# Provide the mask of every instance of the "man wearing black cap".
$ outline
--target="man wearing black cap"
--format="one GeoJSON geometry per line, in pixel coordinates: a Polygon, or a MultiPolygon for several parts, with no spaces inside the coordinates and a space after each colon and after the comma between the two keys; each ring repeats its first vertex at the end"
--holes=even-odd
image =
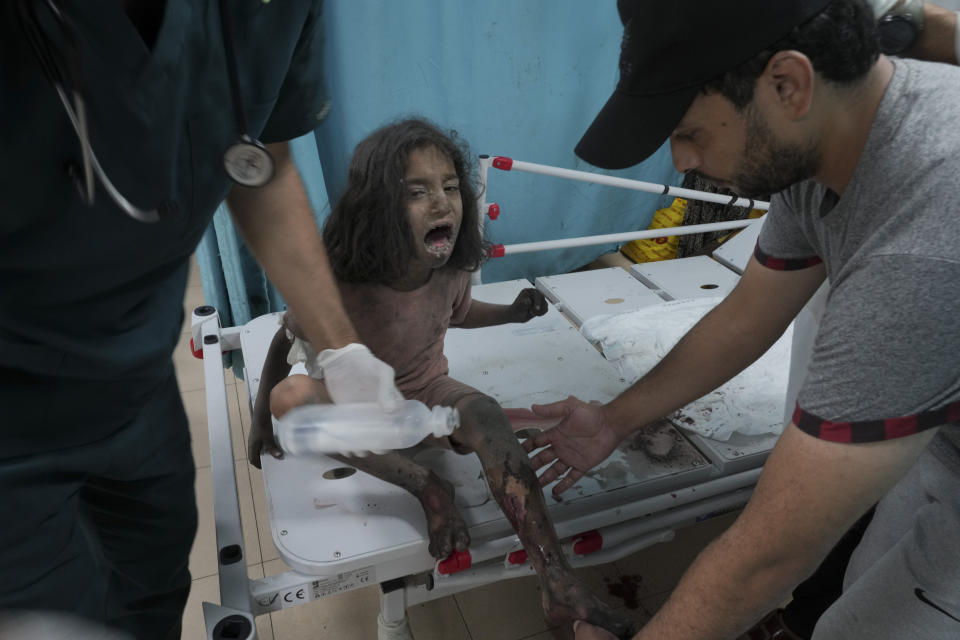
{"type": "MultiPolygon", "coordinates": [[[[736,0],[709,2],[621,2],[625,28],[617,89],[576,148],[579,156],[600,167],[620,168],[639,163],[669,139],[676,167],[748,196],[775,194],[752,261],[735,290],[685,336],[655,369],[606,406],[588,405],[576,399],[534,408],[541,415],[565,418],[558,426],[527,441],[530,447],[547,447],[533,458],[535,468],[553,463],[540,477],[544,485],[562,476],[553,493],[561,493],[607,456],[625,436],[714,389],[762,355],[782,333],[826,277],[831,291],[795,412],[768,461],[749,505],[735,523],[699,556],[661,610],[636,637],[680,639],[734,638],[785,598],[791,588],[810,574],[851,524],[878,500],[876,515],[848,566],[843,594],[820,620],[813,638],[960,638],[960,556],[954,548],[960,528],[960,350],[957,246],[960,242],[960,132],[960,68],[883,57],[872,9],[862,0],[736,0]]],[[[578,639],[608,637],[581,623],[578,639]]]]}

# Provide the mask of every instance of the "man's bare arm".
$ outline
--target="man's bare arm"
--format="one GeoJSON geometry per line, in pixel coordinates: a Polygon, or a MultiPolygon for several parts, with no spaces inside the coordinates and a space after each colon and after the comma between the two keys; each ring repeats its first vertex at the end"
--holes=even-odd
{"type": "Polygon", "coordinates": [[[925,3],[924,10],[924,29],[920,34],[916,43],[906,52],[906,56],[919,59],[954,64],[960,63],[958,59],[958,38],[957,34],[958,20],[957,13],[930,3],[925,3]]]}
{"type": "Polygon", "coordinates": [[[544,417],[563,419],[557,426],[529,438],[523,445],[527,451],[542,447],[530,460],[534,468],[541,469],[540,479],[542,487],[563,476],[552,490],[556,496],[573,486],[583,474],[604,460],[617,445],[634,431],[682,407],[719,386],[751,364],[773,344],[824,280],[826,271],[822,264],[797,271],[777,271],[751,260],[737,286],[718,306],[700,320],[651,371],[607,405],[600,407],[589,406],[574,398],[548,405],[534,405],[534,412],[544,417]]]}
{"type": "Polygon", "coordinates": [[[291,156],[288,142],[267,145],[276,162],[276,174],[271,182],[260,188],[233,187],[226,200],[236,225],[256,258],[295,314],[306,335],[317,350],[339,348],[359,340],[344,308],[302,181],[291,156]]]}
{"type": "Polygon", "coordinates": [[[787,598],[790,589],[811,574],[825,555],[854,522],[908,471],[935,434],[936,428],[908,437],[867,444],[845,444],[823,441],[806,434],[791,423],[785,431],[768,460],[751,501],[732,527],[703,551],[688,570],[666,604],[634,640],[701,640],[739,636],[765,613],[787,598]]]}

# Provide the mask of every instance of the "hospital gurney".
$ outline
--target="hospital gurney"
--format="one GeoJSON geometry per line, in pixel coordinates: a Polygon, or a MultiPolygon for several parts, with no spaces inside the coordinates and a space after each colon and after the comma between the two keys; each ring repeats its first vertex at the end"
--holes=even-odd
{"type": "MultiPolygon", "coordinates": [[[[281,558],[292,570],[280,575],[249,580],[244,559],[221,352],[242,348],[250,404],[256,396],[264,356],[278,325],[276,315],[260,317],[241,327],[221,328],[214,308],[202,306],[193,312],[193,341],[203,351],[210,436],[221,604],[202,603],[209,638],[254,638],[253,617],[377,583],[381,589],[380,638],[410,638],[406,608],[499,580],[533,574],[516,536],[490,496],[477,458],[439,449],[421,451],[416,459],[455,484],[458,508],[471,531],[471,549],[439,562],[430,557],[423,513],[418,501],[405,491],[327,457],[262,459],[272,538],[281,558]]],[[[507,408],[561,400],[571,394],[586,400],[607,401],[624,389],[628,381],[579,333],[577,326],[597,314],[618,313],[701,295],[724,295],[735,285],[753,247],[713,260],[706,257],[635,266],[629,273],[617,268],[537,278],[536,285],[552,303],[547,314],[525,324],[449,331],[444,345],[452,376],[491,395],[507,408]]],[[[688,430],[700,417],[692,412],[656,425],[658,442],[633,437],[557,501],[544,489],[557,533],[574,567],[608,563],[673,537],[675,529],[744,507],[777,435],[744,436],[737,433],[724,442],[697,435],[688,430]]],[[[530,282],[520,280],[473,286],[475,299],[508,303],[530,282]]],[[[783,409],[763,419],[783,424],[783,409]]],[[[669,321],[669,303],[662,314],[669,321]]],[[[750,223],[754,238],[758,223],[750,223]]]]}
{"type": "MultiPolygon", "coordinates": [[[[252,581],[246,576],[220,351],[242,348],[250,402],[256,397],[259,373],[271,338],[278,327],[276,316],[263,316],[242,327],[220,328],[214,309],[201,307],[194,312],[194,329],[204,353],[222,605],[203,603],[209,638],[253,638],[255,616],[372,584],[382,586],[380,625],[383,637],[405,637],[405,608],[487,583],[532,574],[516,536],[489,495],[477,459],[438,449],[421,452],[417,460],[452,481],[473,541],[469,550],[439,563],[429,556],[422,508],[409,493],[328,458],[262,458],[273,541],[291,572],[252,581]]],[[[630,440],[558,502],[545,490],[554,524],[574,566],[607,563],[674,536],[674,529],[744,506],[776,436],[733,436],[728,442],[710,441],[667,421],[657,428],[669,446],[657,453],[640,437],[630,440]]],[[[622,390],[626,382],[554,304],[546,315],[521,325],[449,331],[445,350],[450,361],[451,375],[490,394],[506,407],[527,407],[534,402],[550,402],[574,394],[584,399],[607,401],[622,390]]],[[[591,299],[577,282],[584,274],[568,274],[537,283],[571,315],[590,313],[591,299]]],[[[510,302],[526,280],[476,286],[475,298],[495,302],[510,302]]],[[[639,286],[633,291],[654,291],[619,268],[586,273],[599,281],[609,281],[629,299],[628,284],[639,286]]],[[[604,290],[591,281],[589,288],[606,297],[604,290]]],[[[684,264],[664,265],[664,275],[684,264]]]]}

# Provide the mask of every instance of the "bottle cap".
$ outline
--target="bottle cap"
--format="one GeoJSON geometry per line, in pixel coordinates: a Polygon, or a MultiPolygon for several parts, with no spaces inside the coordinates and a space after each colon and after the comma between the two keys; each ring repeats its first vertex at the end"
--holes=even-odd
{"type": "Polygon", "coordinates": [[[431,426],[434,437],[444,437],[448,436],[459,427],[460,423],[458,409],[440,406],[434,406],[431,411],[431,426]]]}

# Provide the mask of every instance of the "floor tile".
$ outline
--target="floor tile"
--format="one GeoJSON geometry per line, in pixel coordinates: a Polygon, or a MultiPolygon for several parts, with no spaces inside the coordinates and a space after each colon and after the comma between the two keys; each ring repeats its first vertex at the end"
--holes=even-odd
{"type": "Polygon", "coordinates": [[[548,626],[543,616],[541,597],[537,577],[529,576],[494,583],[456,594],[455,597],[472,638],[479,639],[516,640],[548,630],[548,626]]]}
{"type": "Polygon", "coordinates": [[[250,481],[249,466],[244,462],[238,461],[235,470],[237,481],[238,498],[244,542],[244,551],[247,558],[247,564],[262,563],[262,556],[260,552],[259,533],[257,528],[250,481]]]}
{"type": "MultiPolygon", "coordinates": [[[[207,401],[205,389],[182,392],[181,396],[189,421],[195,464],[199,467],[210,465],[210,444],[209,427],[207,419],[207,401]]],[[[239,403],[234,385],[228,385],[226,389],[226,396],[231,435],[231,441],[234,459],[238,461],[246,460],[245,431],[241,420],[239,403]]]]}
{"type": "MultiPolygon", "coordinates": [[[[190,571],[195,579],[216,574],[218,570],[215,517],[213,509],[214,500],[210,467],[197,468],[196,491],[198,514],[198,531],[190,555],[190,571]]],[[[240,510],[244,549],[248,565],[261,563],[261,558],[258,533],[254,518],[249,475],[244,465],[237,465],[236,471],[237,485],[237,492],[240,510]]]]}
{"type": "Polygon", "coordinates": [[[443,598],[415,606],[408,609],[407,613],[412,634],[415,640],[471,640],[471,636],[468,631],[462,615],[453,596],[448,596],[443,598]]]}
{"type": "Polygon", "coordinates": [[[623,608],[628,604],[618,594],[616,589],[611,590],[610,585],[618,584],[620,575],[615,565],[613,563],[575,569],[574,573],[583,584],[594,594],[610,606],[617,609],[623,608]]]}
{"type": "MultiPolygon", "coordinates": [[[[319,638],[327,638],[339,640],[370,640],[377,637],[377,618],[379,611],[380,588],[376,585],[320,599],[270,614],[275,640],[299,640],[319,638]]],[[[281,560],[275,560],[264,564],[265,575],[275,575],[289,570],[281,560]]]]}
{"type": "Polygon", "coordinates": [[[201,279],[201,273],[197,257],[194,253],[189,260],[189,269],[188,286],[200,286],[202,282],[201,279]]]}
{"type": "Polygon", "coordinates": [[[274,544],[270,526],[268,506],[262,472],[251,465],[249,469],[255,516],[258,530],[261,549],[261,556],[264,562],[278,559],[280,556],[274,544]]]}
{"type": "Polygon", "coordinates": [[[616,566],[611,563],[592,567],[586,567],[574,570],[578,577],[595,595],[621,615],[642,624],[649,619],[647,612],[643,609],[636,593],[628,586],[624,589],[624,581],[616,566]]]}
{"type": "Polygon", "coordinates": [[[249,432],[251,421],[251,413],[250,402],[248,399],[248,392],[245,381],[241,379],[236,379],[235,389],[238,401],[241,429],[244,439],[249,432]]]}
{"type": "Polygon", "coordinates": [[[672,589],[700,551],[731,524],[735,520],[736,514],[727,514],[678,530],[676,537],[672,541],[655,545],[614,563],[621,574],[622,589],[635,591],[637,597],[641,599],[672,589]]]}
{"type": "MultiPolygon", "coordinates": [[[[217,575],[193,580],[190,593],[183,618],[183,625],[181,640],[206,640],[206,628],[203,616],[202,602],[220,603],[219,580],[217,575]]],[[[269,615],[258,616],[255,621],[257,629],[258,640],[275,640],[269,615]]],[[[262,568],[259,564],[248,568],[248,574],[251,579],[257,579],[263,576],[262,568]]]]}

